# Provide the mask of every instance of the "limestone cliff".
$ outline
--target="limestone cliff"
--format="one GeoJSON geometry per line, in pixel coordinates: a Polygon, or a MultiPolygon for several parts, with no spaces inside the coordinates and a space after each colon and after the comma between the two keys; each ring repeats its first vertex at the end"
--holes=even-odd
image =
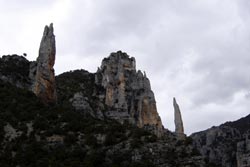
{"type": "Polygon", "coordinates": [[[181,139],[185,138],[183,123],[180,109],[178,104],[177,103],[175,98],[173,98],[174,114],[175,129],[175,133],[179,139],[181,139]]]}
{"type": "Polygon", "coordinates": [[[175,134],[163,128],[162,123],[157,111],[155,98],[146,74],[136,70],[135,59],[120,51],[113,53],[102,61],[102,65],[95,74],[84,70],[78,70],[67,72],[56,77],[57,85],[55,85],[54,67],[55,59],[55,37],[53,33],[53,24],[45,27],[37,61],[31,62],[26,60],[25,56],[9,55],[0,57],[0,167],[10,163],[14,166],[56,166],[66,166],[82,166],[86,165],[103,167],[112,166],[157,166],[161,167],[174,166],[191,167],[189,166],[206,167],[216,166],[227,167],[250,167],[250,115],[233,122],[228,122],[217,127],[213,127],[207,130],[193,134],[180,140],[179,135],[185,135],[179,106],[174,98],[175,120],[176,129],[175,134]],[[55,106],[43,105],[30,90],[34,92],[45,104],[57,102],[55,106]],[[143,128],[163,137],[158,138],[151,133],[146,132],[143,128]],[[126,125],[127,122],[136,126],[126,125]],[[30,155],[34,155],[31,160],[30,155]]]}
{"type": "Polygon", "coordinates": [[[104,115],[109,118],[115,119],[121,122],[128,122],[136,125],[141,128],[143,127],[152,130],[157,136],[161,136],[163,130],[162,123],[157,111],[155,98],[150,85],[149,79],[140,71],[136,71],[136,63],[133,57],[130,58],[127,54],[120,51],[116,53],[112,53],[109,57],[104,59],[101,66],[98,70],[95,77],[95,84],[100,88],[96,91],[96,95],[109,109],[105,111],[104,115]]]}
{"type": "Polygon", "coordinates": [[[208,162],[213,163],[219,166],[228,167],[250,167],[250,133],[249,129],[250,121],[250,115],[245,117],[233,122],[228,122],[217,127],[213,127],[204,131],[192,134],[193,142],[194,147],[199,150],[199,151],[208,162]]]}
{"type": "Polygon", "coordinates": [[[45,103],[47,104],[56,102],[57,97],[56,94],[55,80],[54,69],[53,67],[55,62],[56,47],[55,44],[55,38],[53,30],[53,24],[50,24],[50,26],[45,26],[45,27],[39,50],[39,55],[36,62],[31,63],[30,76],[33,81],[32,91],[45,103]]]}

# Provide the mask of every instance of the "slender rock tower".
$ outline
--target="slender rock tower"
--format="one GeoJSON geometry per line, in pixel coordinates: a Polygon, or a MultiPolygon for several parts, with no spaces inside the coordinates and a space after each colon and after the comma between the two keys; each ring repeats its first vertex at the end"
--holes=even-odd
{"type": "Polygon", "coordinates": [[[181,112],[178,104],[177,103],[175,98],[173,98],[174,114],[175,129],[175,133],[177,136],[177,138],[181,139],[185,138],[183,123],[181,115],[181,112]]]}
{"type": "Polygon", "coordinates": [[[55,36],[53,30],[53,25],[51,22],[50,26],[45,26],[45,27],[39,50],[39,55],[36,62],[35,74],[34,79],[34,83],[32,89],[35,94],[45,103],[47,104],[56,102],[57,98],[56,96],[55,79],[54,68],[53,68],[55,61],[56,48],[55,43],[55,36]]]}

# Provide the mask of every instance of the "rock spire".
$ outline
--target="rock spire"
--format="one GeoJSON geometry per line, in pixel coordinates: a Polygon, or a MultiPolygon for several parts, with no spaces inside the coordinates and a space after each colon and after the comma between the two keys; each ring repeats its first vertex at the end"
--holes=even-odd
{"type": "Polygon", "coordinates": [[[47,104],[56,102],[57,96],[56,98],[55,78],[54,69],[53,67],[55,62],[56,46],[55,37],[53,28],[53,24],[51,22],[50,26],[45,26],[43,36],[40,45],[39,51],[39,55],[36,62],[34,63],[32,68],[33,68],[31,76],[34,75],[34,81],[32,89],[35,94],[45,103],[47,104]]]}
{"type": "Polygon", "coordinates": [[[105,116],[123,122],[127,121],[140,127],[152,130],[157,136],[161,136],[163,130],[162,123],[157,111],[155,98],[151,88],[149,79],[140,71],[136,71],[135,58],[131,57],[131,58],[125,53],[118,51],[119,52],[113,53],[107,58],[103,59],[101,67],[98,70],[96,74],[95,84],[103,88],[96,91],[98,98],[102,100],[105,105],[107,105],[108,109],[105,113],[105,116]]]}
{"type": "Polygon", "coordinates": [[[175,130],[175,134],[176,132],[177,137],[183,138],[185,136],[184,133],[183,120],[182,122],[181,112],[178,104],[177,103],[175,98],[173,98],[174,114],[175,130]]]}

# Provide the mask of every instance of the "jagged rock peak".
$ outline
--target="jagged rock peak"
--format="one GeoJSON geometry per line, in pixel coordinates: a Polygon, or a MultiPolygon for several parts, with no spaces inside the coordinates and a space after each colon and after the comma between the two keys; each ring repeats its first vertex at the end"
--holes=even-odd
{"type": "Polygon", "coordinates": [[[56,102],[57,96],[56,98],[55,78],[54,69],[53,67],[55,62],[56,48],[55,36],[54,33],[53,25],[51,22],[50,26],[45,25],[43,36],[40,45],[39,51],[39,55],[36,62],[32,64],[31,70],[29,70],[33,73],[31,74],[31,78],[34,77],[34,83],[32,89],[33,91],[43,102],[48,103],[52,103],[56,102]]]}
{"type": "Polygon", "coordinates": [[[182,118],[180,109],[178,104],[177,103],[175,98],[173,98],[174,114],[175,129],[175,133],[177,134],[177,137],[178,135],[181,139],[184,135],[184,130],[182,118]]]}
{"type": "Polygon", "coordinates": [[[103,59],[101,67],[102,69],[110,65],[111,64],[117,68],[120,68],[120,69],[117,70],[121,70],[122,67],[123,68],[127,70],[136,70],[136,65],[135,58],[133,57],[130,58],[128,54],[127,56],[127,53],[120,51],[115,52],[117,53],[111,53],[109,57],[103,59]]]}
{"type": "Polygon", "coordinates": [[[131,57],[131,58],[125,53],[118,51],[119,52],[113,53],[107,58],[104,58],[102,62],[101,68],[97,71],[95,79],[95,83],[103,88],[104,91],[98,93],[99,98],[102,98],[105,105],[106,105],[110,108],[108,112],[105,113],[107,117],[118,120],[118,121],[122,122],[126,120],[133,124],[137,125],[139,127],[147,127],[152,129],[159,137],[163,131],[162,123],[157,111],[155,98],[150,86],[150,82],[146,75],[141,72],[136,70],[135,58],[131,57]]]}
{"type": "Polygon", "coordinates": [[[44,63],[45,61],[47,61],[46,63],[50,63],[48,64],[51,70],[52,68],[53,70],[54,63],[55,63],[56,47],[55,37],[54,32],[53,23],[51,23],[50,26],[45,25],[43,36],[40,45],[39,51],[39,55],[37,60],[38,62],[41,58],[40,63],[44,63]]]}

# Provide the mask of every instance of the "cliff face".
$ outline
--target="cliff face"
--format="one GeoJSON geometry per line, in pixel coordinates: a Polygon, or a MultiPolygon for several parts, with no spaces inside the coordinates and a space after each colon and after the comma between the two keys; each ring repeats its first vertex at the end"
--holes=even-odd
{"type": "Polygon", "coordinates": [[[14,55],[3,56],[0,61],[0,167],[10,163],[14,166],[39,166],[38,163],[43,166],[65,166],[68,162],[73,164],[67,166],[98,166],[102,167],[113,166],[156,166],[179,166],[188,167],[192,166],[207,167],[215,166],[230,167],[250,167],[250,115],[237,121],[229,122],[217,127],[193,134],[189,137],[185,137],[183,125],[179,106],[174,98],[175,120],[176,130],[174,134],[163,128],[162,123],[157,111],[155,98],[146,74],[136,70],[135,59],[120,51],[113,53],[108,57],[103,59],[101,66],[95,74],[84,70],[70,71],[55,77],[53,68],[55,61],[55,38],[52,24],[45,28],[41,42],[37,61],[30,62],[22,56],[14,55]],[[53,106],[43,104],[56,103],[53,106]],[[30,155],[34,155],[34,159],[30,159],[30,155]],[[181,136],[183,140],[177,140],[181,136]]]}
{"type": "Polygon", "coordinates": [[[159,115],[157,111],[155,98],[150,86],[150,80],[140,71],[136,71],[136,63],[134,58],[129,56],[125,53],[120,51],[111,54],[109,57],[103,59],[101,66],[95,74],[82,70],[78,70],[71,72],[65,73],[57,77],[57,83],[58,101],[65,101],[74,107],[76,111],[91,115],[96,118],[101,119],[113,119],[121,123],[127,123],[135,125],[140,128],[146,129],[152,132],[159,137],[163,135],[163,126],[159,115]],[[65,95],[67,91],[68,96],[65,95]],[[73,89],[71,89],[74,84],[73,89]]]}
{"type": "Polygon", "coordinates": [[[130,58],[127,54],[120,51],[116,53],[112,53],[108,58],[103,59],[101,67],[98,70],[95,76],[95,84],[100,88],[96,90],[96,96],[109,108],[104,113],[105,116],[110,118],[115,119],[122,123],[126,121],[135,125],[141,128],[143,127],[151,130],[158,136],[162,136],[163,130],[162,123],[157,111],[155,98],[150,86],[150,82],[146,75],[140,71],[136,71],[136,63],[133,57],[130,58]]]}
{"type": "Polygon", "coordinates": [[[55,76],[53,67],[55,62],[55,55],[56,51],[55,40],[54,32],[52,23],[50,26],[45,26],[43,36],[40,44],[39,55],[36,61],[30,62],[23,56],[13,55],[3,56],[0,60],[0,79],[2,82],[9,83],[16,86],[16,87],[28,89],[30,90],[46,104],[55,103],[57,99],[56,91],[55,76]]]}
{"type": "MultiPolygon", "coordinates": [[[[85,71],[79,71],[79,76],[83,77],[82,79],[74,78],[75,80],[71,82],[67,88],[56,85],[54,71],[55,56],[56,52],[55,39],[53,25],[51,24],[45,27],[42,39],[40,44],[39,55],[36,61],[32,62],[27,61],[24,57],[16,56],[19,60],[16,62],[22,62],[26,63],[25,69],[27,74],[25,74],[27,81],[22,82],[21,87],[30,90],[46,104],[55,103],[59,94],[61,100],[65,100],[73,106],[75,110],[87,113],[97,118],[102,119],[108,118],[118,120],[121,124],[126,122],[135,125],[140,128],[144,128],[151,131],[159,137],[163,135],[163,128],[160,116],[157,111],[155,97],[150,85],[150,82],[146,75],[141,72],[136,70],[136,65],[134,57],[130,58],[127,54],[120,51],[111,54],[108,58],[104,58],[100,67],[96,73],[92,74],[85,71]],[[64,91],[65,93],[74,81],[76,89],[72,90],[65,98],[64,91]]],[[[13,77],[8,77],[2,76],[1,78],[7,82],[18,84],[17,80],[13,79],[13,77]],[[5,78],[9,78],[8,82],[5,78]]],[[[7,58],[3,58],[3,61],[7,61],[7,58]]]]}
{"type": "Polygon", "coordinates": [[[53,28],[53,24],[50,24],[50,26],[45,26],[45,27],[42,39],[40,44],[39,55],[36,62],[35,62],[31,65],[30,76],[31,78],[34,82],[32,87],[32,91],[45,103],[47,104],[56,102],[57,97],[56,94],[55,79],[54,68],[53,68],[55,61],[55,56],[56,52],[54,31],[53,28]]]}
{"type": "Polygon", "coordinates": [[[192,134],[193,141],[194,147],[198,149],[205,159],[206,158],[210,162],[220,166],[227,167],[246,167],[250,166],[250,141],[249,139],[250,133],[249,129],[250,125],[250,114],[248,116],[237,121],[225,123],[217,127],[213,127],[207,130],[200,132],[192,134]]]}

